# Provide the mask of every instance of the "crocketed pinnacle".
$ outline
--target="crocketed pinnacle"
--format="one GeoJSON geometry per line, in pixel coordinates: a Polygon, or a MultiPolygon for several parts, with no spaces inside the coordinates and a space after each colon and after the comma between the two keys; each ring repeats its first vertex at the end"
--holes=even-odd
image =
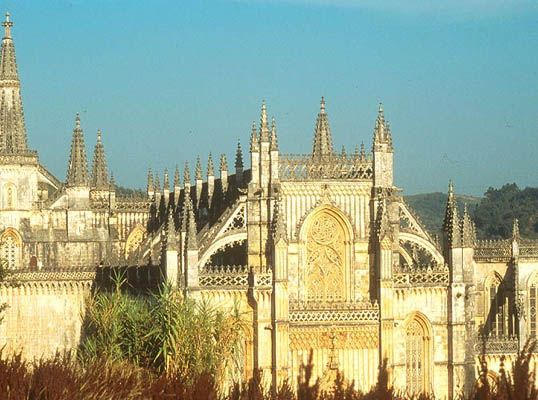
{"type": "Polygon", "coordinates": [[[159,193],[161,188],[160,187],[160,180],[158,171],[156,169],[155,174],[155,192],[158,193],[159,193]]]}
{"type": "Polygon", "coordinates": [[[13,23],[10,19],[10,14],[6,12],[6,19],[2,24],[5,30],[1,45],[0,60],[0,86],[1,90],[0,113],[0,152],[16,154],[24,153],[28,151],[27,142],[27,135],[25,125],[22,100],[21,98],[20,85],[17,67],[14,44],[11,34],[11,30],[13,23]]]}
{"type": "Polygon", "coordinates": [[[365,160],[366,159],[366,155],[365,150],[364,142],[361,142],[360,153],[360,158],[361,160],[365,160]]]}
{"type": "Polygon", "coordinates": [[[175,249],[177,245],[176,231],[174,217],[172,209],[170,209],[168,214],[166,243],[167,249],[175,249]]]}
{"type": "Polygon", "coordinates": [[[241,145],[240,140],[238,140],[237,145],[236,155],[235,162],[235,166],[236,170],[242,170],[244,165],[243,164],[243,158],[241,145]]]}
{"type": "Polygon", "coordinates": [[[188,218],[187,239],[186,237],[187,243],[187,250],[197,250],[198,248],[197,234],[197,230],[193,207],[189,205],[188,210],[188,218]]]}
{"type": "Polygon", "coordinates": [[[97,132],[97,141],[94,150],[93,160],[92,167],[92,180],[91,178],[92,187],[98,189],[108,189],[109,184],[108,179],[108,174],[104,148],[101,137],[102,135],[100,129],[97,132]]]}
{"type": "Polygon", "coordinates": [[[197,160],[195,174],[195,179],[198,180],[203,180],[202,168],[201,167],[200,157],[198,155],[197,160]]]}
{"type": "Polygon", "coordinates": [[[262,104],[262,108],[260,120],[260,142],[269,142],[269,129],[267,116],[266,105],[265,101],[263,101],[262,104]]]}
{"type": "Polygon", "coordinates": [[[464,211],[463,216],[461,222],[461,231],[462,243],[464,247],[473,247],[476,239],[474,224],[470,217],[469,212],[468,214],[467,203],[464,206],[464,211]]]}
{"type": "Polygon", "coordinates": [[[317,118],[313,147],[313,155],[321,157],[321,156],[332,155],[334,152],[332,138],[327,115],[325,111],[325,101],[323,96],[320,102],[320,111],[317,118]]]}
{"type": "Polygon", "coordinates": [[[170,187],[169,182],[169,177],[167,168],[165,168],[164,171],[163,188],[164,191],[169,191],[170,187]]]}
{"type": "Polygon", "coordinates": [[[390,130],[390,126],[389,122],[385,120],[383,112],[383,107],[381,102],[379,102],[378,116],[375,123],[374,136],[374,144],[383,143],[388,144],[390,149],[392,149],[392,139],[390,130]]]}
{"type": "Polygon", "coordinates": [[[460,244],[461,233],[460,230],[460,222],[458,214],[458,210],[453,191],[453,184],[451,180],[449,183],[449,190],[443,226],[443,230],[445,235],[446,243],[449,247],[458,247],[460,244]]]}
{"type": "Polygon", "coordinates": [[[185,187],[190,186],[191,183],[190,178],[190,174],[188,161],[185,161],[184,176],[184,185],[185,187]]]}
{"type": "Polygon", "coordinates": [[[275,118],[273,116],[272,120],[271,131],[271,143],[270,150],[273,151],[278,151],[278,142],[276,126],[275,118]]]}
{"type": "Polygon", "coordinates": [[[187,232],[188,226],[189,213],[189,209],[192,208],[192,201],[189,193],[187,192],[186,191],[183,200],[182,216],[181,225],[181,231],[183,232],[187,232]]]}
{"type": "Polygon", "coordinates": [[[219,170],[222,171],[228,171],[227,160],[227,158],[225,154],[223,153],[222,155],[221,153],[220,164],[219,170]]]}
{"type": "Polygon", "coordinates": [[[174,188],[179,188],[180,186],[180,177],[179,168],[177,164],[176,165],[174,177],[174,188]]]}
{"type": "Polygon", "coordinates": [[[209,176],[214,176],[214,166],[213,162],[212,155],[213,154],[209,153],[208,161],[207,174],[209,176]]]}
{"type": "Polygon", "coordinates": [[[152,192],[154,192],[153,173],[151,168],[148,169],[147,188],[147,192],[148,194],[152,192]]]}
{"type": "Polygon", "coordinates": [[[273,227],[272,226],[273,241],[275,244],[282,240],[287,241],[287,233],[285,223],[285,219],[280,206],[280,197],[275,202],[274,208],[273,227]]]}
{"type": "Polygon", "coordinates": [[[88,165],[84,141],[83,132],[81,128],[79,115],[77,112],[76,117],[76,125],[73,131],[73,135],[67,175],[67,185],[72,187],[77,186],[84,187],[89,186],[89,182],[88,165]]]}
{"type": "Polygon", "coordinates": [[[250,144],[251,152],[255,152],[259,151],[259,139],[257,133],[257,129],[255,120],[254,122],[253,120],[251,133],[250,144]]]}

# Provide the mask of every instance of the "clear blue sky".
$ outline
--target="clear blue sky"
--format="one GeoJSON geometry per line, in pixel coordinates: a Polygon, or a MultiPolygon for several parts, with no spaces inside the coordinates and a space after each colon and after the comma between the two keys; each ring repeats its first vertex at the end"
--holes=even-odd
{"type": "Polygon", "coordinates": [[[453,178],[458,193],[480,195],[489,187],[515,181],[519,186],[538,186],[538,8],[536,1],[462,0],[449,1],[405,0],[320,0],[212,1],[58,0],[36,1],[9,0],[30,145],[39,151],[41,161],[63,181],[65,175],[75,113],[80,110],[90,162],[98,128],[102,130],[109,167],[120,185],[145,188],[147,168],[172,169],[189,159],[192,169],[199,153],[205,166],[208,153],[226,152],[231,166],[238,137],[247,152],[251,120],[258,120],[262,98],[267,101],[269,115],[276,117],[281,152],[310,152],[320,95],[324,95],[336,149],[344,145],[351,150],[363,140],[369,150],[379,100],[383,101],[386,117],[390,120],[395,148],[395,182],[408,193],[446,191],[448,179],[453,178]]]}

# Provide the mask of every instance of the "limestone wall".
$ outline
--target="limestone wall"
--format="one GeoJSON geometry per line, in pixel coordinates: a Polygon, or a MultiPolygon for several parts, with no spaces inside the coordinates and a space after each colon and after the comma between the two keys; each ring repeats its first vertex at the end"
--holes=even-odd
{"type": "Polygon", "coordinates": [[[22,284],[14,288],[0,287],[0,303],[6,303],[10,306],[4,313],[4,319],[0,326],[0,347],[5,345],[4,356],[13,352],[22,352],[23,356],[28,359],[51,356],[58,350],[62,351],[76,348],[80,339],[82,315],[85,297],[89,294],[91,286],[90,282],[34,282],[22,284]]]}

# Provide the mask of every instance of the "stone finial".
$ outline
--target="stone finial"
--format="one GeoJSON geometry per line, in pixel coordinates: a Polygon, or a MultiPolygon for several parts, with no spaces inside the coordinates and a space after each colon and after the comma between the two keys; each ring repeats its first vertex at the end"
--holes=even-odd
{"type": "Polygon", "coordinates": [[[360,158],[361,160],[365,160],[366,159],[366,155],[365,150],[364,142],[361,142],[360,153],[360,158]]]}
{"type": "Polygon", "coordinates": [[[227,158],[225,154],[223,153],[222,155],[221,153],[220,164],[219,170],[222,171],[228,171],[227,160],[227,158]]]}
{"type": "Polygon", "coordinates": [[[208,162],[207,175],[210,176],[214,176],[214,166],[213,162],[212,155],[213,154],[209,153],[208,162]]]}
{"type": "Polygon", "coordinates": [[[153,181],[153,175],[152,170],[150,167],[148,171],[147,186],[147,194],[150,195],[155,192],[153,181]]]}
{"type": "Polygon", "coordinates": [[[252,126],[250,142],[250,146],[251,152],[258,152],[259,150],[259,139],[257,133],[256,121],[253,121],[252,126]]]}
{"type": "Polygon", "coordinates": [[[241,147],[240,140],[238,140],[237,145],[236,155],[235,162],[235,168],[237,173],[237,170],[241,170],[242,173],[242,171],[244,166],[243,163],[243,158],[242,151],[241,147]]]}
{"type": "Polygon", "coordinates": [[[184,186],[186,187],[190,187],[191,182],[190,179],[190,174],[188,161],[185,161],[184,176],[184,186]]]}
{"type": "Polygon", "coordinates": [[[320,103],[320,111],[317,118],[312,155],[320,157],[334,154],[332,138],[327,115],[325,111],[325,101],[323,96],[320,103]]]}
{"type": "Polygon", "coordinates": [[[97,141],[94,149],[94,153],[92,167],[91,187],[98,189],[107,189],[109,184],[108,180],[108,176],[107,167],[104,149],[104,146],[101,139],[101,132],[99,129],[97,132],[97,141]]]}
{"type": "Polygon", "coordinates": [[[269,142],[269,131],[267,115],[266,104],[264,100],[262,103],[262,108],[260,120],[260,142],[269,142]]]}
{"type": "Polygon", "coordinates": [[[89,181],[88,164],[87,160],[83,134],[81,127],[79,114],[77,112],[75,122],[75,128],[73,131],[73,135],[69,162],[67,174],[67,186],[77,186],[84,187],[89,186],[89,181]]]}
{"type": "Polygon", "coordinates": [[[174,177],[174,188],[180,188],[181,184],[180,181],[180,177],[179,168],[177,164],[176,165],[174,177]]]}
{"type": "Polygon", "coordinates": [[[197,160],[195,172],[195,179],[200,181],[203,180],[201,164],[199,155],[197,158],[197,160]]]}
{"type": "Polygon", "coordinates": [[[169,169],[165,168],[164,171],[163,187],[163,191],[169,191],[170,189],[169,181],[168,170],[169,169]]]}
{"type": "Polygon", "coordinates": [[[275,118],[273,116],[272,120],[271,131],[271,143],[270,150],[273,151],[278,151],[278,142],[276,126],[275,118]]]}
{"type": "Polygon", "coordinates": [[[340,156],[345,159],[347,157],[345,147],[346,146],[342,145],[340,156]]]}
{"type": "Polygon", "coordinates": [[[6,12],[5,16],[6,18],[2,25],[4,28],[4,38],[11,38],[11,28],[13,27],[13,23],[10,19],[10,13],[8,12],[6,12]]]}

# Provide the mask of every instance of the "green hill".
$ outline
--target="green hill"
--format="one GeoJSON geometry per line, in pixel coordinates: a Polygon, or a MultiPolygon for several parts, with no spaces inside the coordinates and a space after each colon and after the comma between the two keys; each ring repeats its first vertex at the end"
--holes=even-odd
{"type": "MultiPolygon", "coordinates": [[[[463,195],[455,195],[461,217],[464,203],[468,206],[469,212],[476,225],[478,238],[499,239],[511,237],[514,219],[518,217],[521,236],[538,240],[538,187],[528,187],[522,190],[514,183],[505,185],[499,189],[490,187],[482,198],[463,195]]],[[[404,196],[406,201],[420,217],[426,228],[435,234],[441,233],[447,197],[446,193],[429,193],[408,196],[404,196]]]]}

